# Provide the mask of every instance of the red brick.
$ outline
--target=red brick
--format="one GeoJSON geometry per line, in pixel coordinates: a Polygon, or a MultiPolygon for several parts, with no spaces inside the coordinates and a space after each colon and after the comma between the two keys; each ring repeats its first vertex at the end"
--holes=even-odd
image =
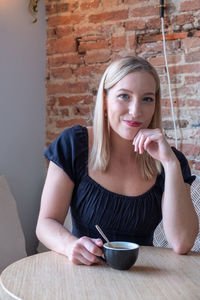
{"type": "Polygon", "coordinates": [[[67,90],[69,94],[77,94],[84,93],[88,92],[89,87],[88,82],[78,82],[76,83],[66,83],[67,90]]]}
{"type": "Polygon", "coordinates": [[[49,17],[47,20],[47,22],[48,26],[52,27],[53,26],[58,26],[67,25],[74,24],[72,25],[80,23],[84,18],[85,17],[78,15],[72,14],[68,16],[61,16],[63,15],[59,16],[49,17]]]}
{"type": "Polygon", "coordinates": [[[105,70],[105,66],[103,65],[96,66],[92,65],[89,66],[84,65],[78,66],[77,67],[73,72],[74,75],[82,77],[94,75],[95,76],[97,74],[103,74],[103,73],[105,70]]]}
{"type": "Polygon", "coordinates": [[[86,64],[97,63],[101,63],[109,61],[111,57],[111,51],[109,50],[95,50],[91,51],[88,51],[86,55],[85,56],[85,60],[86,64]]]}
{"type": "Polygon", "coordinates": [[[145,29],[145,20],[144,20],[140,19],[142,20],[137,20],[129,21],[125,22],[125,30],[127,31],[138,30],[145,29]]]}
{"type": "Polygon", "coordinates": [[[200,8],[200,0],[194,0],[190,1],[186,1],[182,2],[180,6],[180,10],[181,12],[186,11],[186,12],[195,10],[199,10],[200,8]]]}
{"type": "MultiPolygon", "coordinates": [[[[146,24],[146,28],[149,29],[160,29],[161,27],[161,21],[160,17],[156,17],[158,18],[152,18],[147,20],[146,24]]],[[[165,16],[164,23],[164,27],[167,28],[168,28],[170,24],[170,20],[168,16],[166,18],[165,16]]]]}
{"type": "MultiPolygon", "coordinates": [[[[194,107],[198,107],[199,105],[199,100],[197,99],[192,99],[188,97],[184,99],[182,98],[173,97],[173,106],[176,107],[182,108],[186,106],[186,107],[190,107],[190,108],[194,107]]],[[[168,98],[162,98],[161,103],[162,103],[162,107],[171,107],[170,99],[168,98]]]]}
{"type": "MultiPolygon", "coordinates": [[[[152,65],[157,66],[161,66],[165,65],[165,60],[164,56],[155,56],[157,57],[150,58],[149,61],[152,65]]],[[[182,56],[180,55],[168,55],[167,58],[168,64],[179,64],[182,58],[182,56]]]]}
{"type": "Polygon", "coordinates": [[[136,35],[135,34],[131,34],[133,35],[129,36],[128,41],[129,41],[129,45],[130,49],[135,49],[137,44],[136,39],[136,35]]]}
{"type": "MultiPolygon", "coordinates": [[[[148,43],[142,44],[138,50],[145,53],[149,53],[149,52],[155,55],[155,54],[160,53],[158,54],[163,53],[163,42],[161,41],[156,41],[158,42],[148,43]]],[[[166,41],[166,47],[167,53],[171,52],[172,51],[176,51],[180,48],[180,44],[178,40],[170,40],[166,41]]]]}
{"type": "Polygon", "coordinates": [[[163,52],[163,45],[161,41],[157,41],[159,42],[147,43],[144,44],[138,45],[138,51],[141,53],[152,53],[156,54],[161,52],[162,50],[163,52]]]}
{"type": "Polygon", "coordinates": [[[200,162],[195,162],[193,166],[195,170],[200,170],[200,162]]]}
{"type": "Polygon", "coordinates": [[[83,53],[87,51],[88,50],[100,49],[104,49],[108,47],[108,41],[104,40],[99,40],[101,41],[90,41],[90,42],[88,41],[84,43],[80,43],[79,48],[78,46],[78,51],[79,53],[83,53]]]}
{"type": "Polygon", "coordinates": [[[71,77],[72,76],[72,72],[71,68],[67,68],[68,67],[64,68],[57,68],[51,69],[51,76],[54,78],[61,78],[66,79],[71,77]]]}
{"type": "Polygon", "coordinates": [[[163,118],[167,117],[171,117],[171,109],[167,107],[162,107],[162,116],[163,118]]]}
{"type": "Polygon", "coordinates": [[[185,76],[185,83],[186,85],[191,84],[193,84],[200,83],[200,76],[185,76]]]}
{"type": "MultiPolygon", "coordinates": [[[[163,39],[162,34],[154,35],[156,34],[148,35],[144,34],[146,35],[140,35],[138,39],[139,44],[140,43],[155,42],[163,39]]],[[[166,40],[183,39],[187,37],[188,36],[188,32],[178,32],[180,33],[165,34],[165,40],[166,40]]]]}
{"type": "Polygon", "coordinates": [[[100,13],[99,14],[91,15],[89,17],[89,22],[93,23],[97,23],[109,21],[114,21],[126,19],[128,18],[128,10],[119,10],[121,11],[116,11],[100,13]]]}
{"type": "Polygon", "coordinates": [[[132,11],[132,17],[139,17],[143,16],[141,17],[154,16],[158,16],[160,12],[158,7],[148,6],[143,6],[145,7],[134,8],[132,11]]]}
{"type": "Polygon", "coordinates": [[[83,93],[88,91],[88,83],[84,82],[77,82],[79,83],[74,83],[56,84],[48,84],[47,89],[49,95],[61,94],[65,93],[72,94],[76,94],[83,93]]]}
{"type": "Polygon", "coordinates": [[[81,125],[86,125],[86,120],[83,118],[78,118],[78,119],[62,120],[57,120],[56,123],[56,127],[59,128],[68,128],[78,124],[81,125]]]}
{"type": "Polygon", "coordinates": [[[78,55],[76,52],[75,54],[65,55],[60,56],[56,57],[53,57],[49,59],[49,65],[52,67],[59,67],[69,64],[75,65],[83,63],[82,62],[82,58],[78,56],[78,55]]]}
{"type": "Polygon", "coordinates": [[[123,0],[108,0],[110,1],[106,0],[101,0],[102,4],[104,9],[112,8],[114,9],[121,3],[123,3],[123,0]]]}
{"type": "Polygon", "coordinates": [[[191,52],[185,55],[185,62],[189,63],[194,62],[200,62],[200,50],[199,50],[195,52],[191,52]]]}
{"type": "Polygon", "coordinates": [[[77,103],[86,104],[91,104],[93,101],[93,96],[89,95],[81,95],[83,96],[79,96],[63,97],[58,97],[58,102],[59,106],[66,106],[70,105],[69,106],[77,103]]]}
{"type": "Polygon", "coordinates": [[[126,36],[122,35],[124,36],[113,36],[111,39],[111,46],[112,50],[117,50],[124,49],[126,46],[126,36]]]}
{"type": "Polygon", "coordinates": [[[47,111],[47,115],[53,117],[59,117],[63,118],[64,117],[69,116],[69,110],[68,108],[64,108],[60,109],[53,107],[55,108],[49,109],[47,111]]]}
{"type": "Polygon", "coordinates": [[[95,26],[89,24],[87,25],[77,24],[79,25],[74,26],[74,32],[77,36],[81,36],[86,34],[87,32],[88,36],[90,34],[94,34],[99,31],[94,27],[95,26]]]}
{"type": "Polygon", "coordinates": [[[74,38],[72,37],[65,37],[67,38],[57,39],[49,40],[47,43],[47,54],[50,55],[54,54],[54,53],[58,54],[59,53],[71,52],[75,52],[76,48],[76,44],[74,38]]]}
{"type": "Polygon", "coordinates": [[[48,5],[46,5],[46,14],[48,15],[61,13],[65,12],[69,12],[73,11],[76,7],[76,3],[58,3],[52,4],[52,3],[48,5]]]}
{"type": "Polygon", "coordinates": [[[189,64],[174,66],[169,66],[169,70],[170,74],[176,74],[193,73],[200,72],[200,63],[198,64],[191,64],[187,65],[189,64]]]}
{"type": "Polygon", "coordinates": [[[186,38],[183,40],[182,41],[182,48],[187,50],[191,50],[189,49],[200,47],[200,38],[196,37],[192,37],[190,38],[186,38]]]}
{"type": "Polygon", "coordinates": [[[64,37],[64,36],[71,35],[73,31],[73,27],[71,26],[66,26],[62,27],[58,27],[52,28],[54,27],[47,29],[47,39],[57,38],[64,37]]]}
{"type": "Polygon", "coordinates": [[[140,1],[142,0],[124,0],[125,5],[126,4],[135,5],[142,2],[140,1]]]}
{"type": "MultiPolygon", "coordinates": [[[[164,120],[162,123],[163,128],[166,130],[170,130],[174,129],[174,124],[172,120],[164,120]]],[[[181,119],[175,121],[177,127],[178,124],[179,128],[185,128],[187,127],[189,123],[188,120],[179,120],[181,119]]]]}
{"type": "MultiPolygon", "coordinates": [[[[165,39],[167,40],[182,39],[186,38],[188,36],[188,32],[178,32],[180,33],[165,34],[165,39]]],[[[162,34],[158,35],[157,36],[157,40],[162,40],[162,34]]]]}
{"type": "Polygon", "coordinates": [[[191,23],[193,23],[195,19],[194,18],[193,14],[181,14],[183,15],[178,15],[173,18],[171,22],[173,24],[179,25],[183,25],[191,23]]]}
{"type": "Polygon", "coordinates": [[[196,32],[195,30],[194,37],[200,37],[200,30],[197,30],[196,32]]]}
{"type": "Polygon", "coordinates": [[[80,6],[81,10],[89,10],[94,8],[98,8],[99,6],[99,1],[97,0],[92,0],[94,1],[89,1],[85,2],[84,0],[83,4],[82,2],[80,6]]]}
{"type": "Polygon", "coordinates": [[[197,99],[186,99],[187,101],[186,100],[186,105],[190,107],[197,107],[198,110],[199,108],[199,100],[197,99]]]}
{"type": "Polygon", "coordinates": [[[83,42],[90,42],[94,41],[92,42],[98,41],[105,40],[105,36],[103,35],[97,35],[99,34],[93,35],[88,35],[88,34],[80,38],[80,41],[83,42]]]}
{"type": "Polygon", "coordinates": [[[73,31],[73,27],[71,26],[64,26],[60,27],[57,27],[54,29],[56,37],[58,38],[66,36],[71,35],[73,31]]]}
{"type": "Polygon", "coordinates": [[[49,84],[48,83],[47,88],[48,95],[53,95],[61,93],[67,93],[67,89],[66,84],[58,85],[60,84],[49,84]]]}
{"type": "Polygon", "coordinates": [[[46,131],[46,137],[48,141],[49,139],[50,143],[52,142],[58,137],[59,133],[52,132],[48,131],[46,131]]]}
{"type": "Polygon", "coordinates": [[[85,106],[86,107],[82,106],[75,106],[73,109],[74,115],[85,116],[89,115],[90,111],[90,108],[85,106]]]}
{"type": "MultiPolygon", "coordinates": [[[[185,105],[185,100],[175,97],[173,97],[173,106],[176,107],[183,107],[181,106],[185,105]]],[[[168,98],[162,98],[161,103],[162,103],[162,107],[171,107],[170,99],[168,98]]]]}
{"type": "Polygon", "coordinates": [[[183,98],[189,97],[193,97],[194,94],[196,89],[193,89],[195,88],[191,85],[187,86],[176,87],[172,88],[174,87],[171,88],[172,94],[177,96],[178,97],[185,97],[183,98]]]}
{"type": "Polygon", "coordinates": [[[181,147],[180,151],[181,150],[186,156],[192,156],[196,157],[200,155],[200,145],[197,145],[185,143],[186,144],[182,144],[181,147]]]}
{"type": "Polygon", "coordinates": [[[46,105],[49,107],[50,107],[51,110],[52,106],[53,108],[56,103],[56,98],[54,97],[48,97],[46,101],[46,105]]]}

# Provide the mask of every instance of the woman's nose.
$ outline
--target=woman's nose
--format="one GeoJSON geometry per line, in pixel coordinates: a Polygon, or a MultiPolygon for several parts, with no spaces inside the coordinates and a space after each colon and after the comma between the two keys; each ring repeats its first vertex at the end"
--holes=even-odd
{"type": "Polygon", "coordinates": [[[136,101],[131,101],[131,102],[129,106],[129,114],[133,116],[133,117],[137,117],[141,115],[141,105],[136,101]]]}

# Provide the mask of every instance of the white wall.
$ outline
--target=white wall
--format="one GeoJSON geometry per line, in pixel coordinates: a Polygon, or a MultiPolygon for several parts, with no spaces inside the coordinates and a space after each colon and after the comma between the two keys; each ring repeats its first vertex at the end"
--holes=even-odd
{"type": "Polygon", "coordinates": [[[45,162],[43,156],[43,152],[45,148],[45,63],[46,57],[45,42],[46,36],[45,15],[44,0],[40,0],[39,5],[38,23],[32,24],[33,19],[27,8],[28,0],[0,0],[0,174],[5,174],[13,194],[16,200],[19,214],[26,241],[26,247],[28,255],[34,253],[37,245],[37,240],[35,234],[35,229],[39,207],[41,192],[44,181],[45,173],[45,162]]]}

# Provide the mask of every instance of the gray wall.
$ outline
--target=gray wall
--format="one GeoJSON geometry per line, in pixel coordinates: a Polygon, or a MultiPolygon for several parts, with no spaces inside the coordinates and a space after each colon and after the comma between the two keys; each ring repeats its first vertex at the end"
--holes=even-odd
{"type": "Polygon", "coordinates": [[[0,0],[0,173],[5,175],[16,200],[19,214],[26,241],[26,249],[28,254],[34,253],[37,245],[37,240],[35,234],[35,229],[39,208],[41,192],[44,181],[45,173],[45,162],[43,157],[43,153],[45,146],[45,63],[46,57],[45,42],[46,36],[45,15],[44,0],[39,1],[39,6],[38,23],[32,24],[32,17],[27,8],[28,0],[0,0]]]}

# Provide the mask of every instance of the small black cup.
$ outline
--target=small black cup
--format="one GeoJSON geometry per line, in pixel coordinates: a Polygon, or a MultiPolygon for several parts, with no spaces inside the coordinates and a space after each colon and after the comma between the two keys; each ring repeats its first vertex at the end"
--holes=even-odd
{"type": "Polygon", "coordinates": [[[134,243],[121,241],[113,241],[115,242],[105,243],[103,246],[103,251],[105,259],[101,259],[110,266],[115,269],[122,270],[127,270],[131,268],[135,263],[138,257],[139,249],[139,245],[134,243]]]}

